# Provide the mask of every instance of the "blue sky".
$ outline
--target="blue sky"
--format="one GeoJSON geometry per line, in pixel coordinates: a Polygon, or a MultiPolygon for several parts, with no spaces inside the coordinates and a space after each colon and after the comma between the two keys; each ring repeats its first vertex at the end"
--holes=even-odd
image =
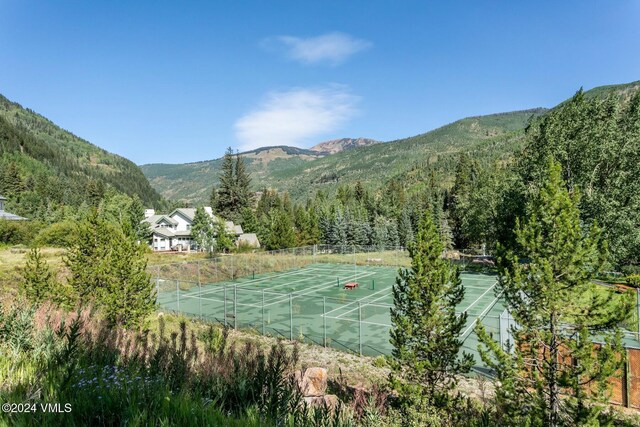
{"type": "Polygon", "coordinates": [[[573,94],[578,89],[640,80],[640,1],[566,1],[560,2],[478,1],[438,2],[416,1],[239,1],[168,2],[0,0],[0,93],[95,144],[139,163],[179,163],[220,157],[227,146],[242,150],[260,146],[285,144],[306,147],[325,140],[343,137],[367,137],[385,141],[416,135],[467,116],[554,105],[573,94]]]}

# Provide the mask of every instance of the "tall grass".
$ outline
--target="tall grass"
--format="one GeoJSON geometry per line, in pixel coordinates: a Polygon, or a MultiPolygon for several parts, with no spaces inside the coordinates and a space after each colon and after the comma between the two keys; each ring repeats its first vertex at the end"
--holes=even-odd
{"type": "Polygon", "coordinates": [[[0,421],[12,425],[104,425],[229,425],[348,426],[354,423],[352,414],[348,408],[312,408],[305,404],[293,374],[298,358],[297,348],[288,352],[282,343],[275,344],[266,352],[249,343],[239,346],[229,341],[227,331],[211,328],[199,339],[183,320],[176,332],[168,332],[162,319],[157,333],[147,331],[139,333],[108,327],[92,309],[85,309],[67,313],[46,305],[36,310],[13,306],[0,316],[0,398],[2,402],[35,404],[60,403],[62,408],[68,403],[72,412],[65,413],[2,413],[0,421]]]}

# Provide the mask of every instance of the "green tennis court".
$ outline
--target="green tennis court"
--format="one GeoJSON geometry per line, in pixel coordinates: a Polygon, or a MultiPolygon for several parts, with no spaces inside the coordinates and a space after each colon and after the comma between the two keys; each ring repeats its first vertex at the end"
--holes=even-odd
{"type": "MultiPolygon", "coordinates": [[[[393,303],[392,290],[397,274],[397,268],[383,266],[318,263],[275,273],[253,274],[230,281],[213,283],[203,283],[158,279],[158,303],[166,309],[239,328],[251,328],[261,333],[309,342],[372,356],[390,354],[392,346],[389,342],[390,310],[393,303]],[[354,289],[344,289],[347,283],[358,283],[354,289]]],[[[477,343],[473,329],[474,320],[481,317],[487,329],[499,333],[499,316],[504,308],[495,295],[496,276],[463,272],[462,279],[467,293],[459,308],[460,312],[466,311],[469,316],[463,335],[465,351],[477,354],[477,343]]]]}

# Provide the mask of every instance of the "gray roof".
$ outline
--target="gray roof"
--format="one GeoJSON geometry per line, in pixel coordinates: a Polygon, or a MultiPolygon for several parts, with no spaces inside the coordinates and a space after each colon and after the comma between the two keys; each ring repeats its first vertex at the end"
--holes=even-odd
{"type": "Polygon", "coordinates": [[[179,213],[191,221],[193,221],[195,214],[196,209],[194,208],[177,208],[172,211],[169,215],[169,216],[173,216],[175,214],[179,213]]]}
{"type": "Polygon", "coordinates": [[[169,223],[173,225],[177,225],[178,223],[177,221],[170,217],[166,215],[153,215],[141,221],[142,222],[147,222],[151,224],[152,225],[154,225],[158,223],[163,219],[164,219],[169,223]]]}
{"type": "Polygon", "coordinates": [[[154,235],[158,235],[162,237],[165,237],[170,238],[175,236],[175,234],[173,231],[166,228],[161,227],[159,228],[153,229],[152,231],[154,235]]]}
{"type": "Polygon", "coordinates": [[[252,233],[244,233],[246,234],[241,234],[238,238],[236,243],[238,244],[245,243],[255,247],[258,248],[260,247],[260,243],[258,239],[256,234],[252,233]]]}
{"type": "Polygon", "coordinates": [[[0,210],[0,219],[12,220],[19,221],[23,221],[28,219],[3,210],[0,210]]]}
{"type": "Polygon", "coordinates": [[[8,200],[6,198],[1,195],[0,196],[0,200],[8,200]]]}

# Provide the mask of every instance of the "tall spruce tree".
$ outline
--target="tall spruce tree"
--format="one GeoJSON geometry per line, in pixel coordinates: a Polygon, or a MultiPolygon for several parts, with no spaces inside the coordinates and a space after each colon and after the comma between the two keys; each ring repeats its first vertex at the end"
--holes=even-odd
{"type": "Polygon", "coordinates": [[[217,194],[217,203],[213,207],[216,213],[226,219],[232,219],[236,207],[238,203],[236,187],[236,178],[233,151],[230,146],[224,155],[219,178],[220,184],[217,194]]]}
{"type": "Polygon", "coordinates": [[[598,292],[592,280],[602,267],[607,252],[598,227],[583,228],[577,206],[579,199],[576,191],[568,192],[562,179],[560,164],[548,162],[548,177],[539,191],[529,202],[530,216],[517,225],[515,232],[520,253],[500,250],[498,292],[502,294],[507,308],[518,325],[511,330],[514,342],[510,352],[495,343],[480,324],[475,328],[483,345],[479,347],[483,360],[496,371],[499,380],[496,393],[498,404],[507,424],[593,425],[600,408],[592,403],[606,397],[607,381],[621,366],[623,359],[620,330],[617,325],[627,317],[631,304],[630,298],[598,292]],[[603,345],[593,346],[595,336],[603,345]]]}
{"type": "Polygon", "coordinates": [[[126,234],[116,225],[107,222],[99,217],[97,212],[94,208],[85,220],[79,224],[75,243],[68,251],[65,262],[70,272],[69,283],[82,302],[91,300],[100,308],[111,323],[119,323],[127,327],[138,326],[153,309],[155,300],[154,286],[146,272],[146,264],[145,245],[137,243],[131,234],[126,234]]]}
{"type": "Polygon", "coordinates": [[[250,189],[251,183],[251,177],[246,168],[245,158],[237,152],[235,163],[235,187],[237,203],[233,210],[233,214],[232,218],[239,222],[242,220],[241,213],[244,208],[251,208],[253,204],[253,194],[250,189]]]}
{"type": "Polygon", "coordinates": [[[54,274],[46,261],[43,257],[40,248],[34,247],[29,251],[25,265],[22,274],[22,280],[21,287],[27,299],[32,302],[38,304],[49,301],[59,305],[63,305],[70,302],[70,296],[62,284],[58,282],[54,274]]]}
{"type": "Polygon", "coordinates": [[[411,268],[400,270],[393,289],[394,306],[391,310],[392,376],[392,386],[399,391],[404,408],[417,410],[427,407],[446,407],[451,401],[449,393],[456,387],[458,374],[469,372],[473,364],[473,357],[466,353],[458,356],[463,343],[460,334],[467,320],[467,313],[456,314],[456,307],[462,301],[465,292],[460,277],[459,270],[441,258],[443,247],[430,213],[427,213],[420,223],[415,239],[408,247],[411,258],[411,268]]]}
{"type": "Polygon", "coordinates": [[[251,178],[247,170],[244,158],[238,152],[234,157],[233,150],[229,147],[224,155],[220,175],[220,185],[218,189],[214,188],[211,193],[210,200],[217,213],[225,219],[240,223],[242,220],[242,209],[251,207],[253,203],[253,196],[250,190],[251,178]]]}

